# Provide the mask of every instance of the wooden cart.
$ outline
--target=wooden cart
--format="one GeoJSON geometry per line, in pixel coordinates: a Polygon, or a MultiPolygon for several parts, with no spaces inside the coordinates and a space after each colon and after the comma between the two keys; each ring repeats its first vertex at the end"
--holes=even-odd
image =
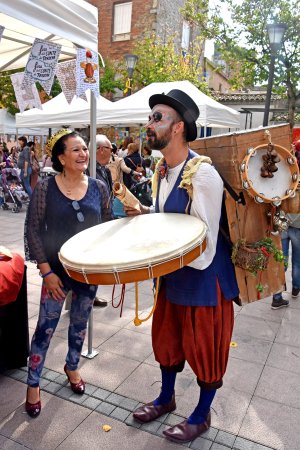
{"type": "MultiPolygon", "coordinates": [[[[265,203],[256,203],[247,193],[243,187],[240,169],[241,164],[250,149],[268,143],[268,137],[265,132],[269,131],[273,143],[281,146],[289,151],[291,144],[291,134],[289,124],[282,125],[231,133],[199,139],[191,143],[191,148],[199,154],[206,155],[212,159],[214,165],[220,174],[230,185],[237,194],[244,198],[244,205],[236,201],[226,192],[226,208],[230,238],[233,244],[244,238],[248,243],[253,243],[269,235],[270,231],[270,220],[267,215],[272,205],[265,203]]],[[[236,274],[242,303],[249,303],[269,296],[276,292],[284,290],[285,278],[284,265],[275,261],[271,256],[266,269],[258,272],[256,276],[246,270],[236,267],[236,274]],[[263,292],[258,292],[257,286],[260,282],[263,288],[263,292]]],[[[271,235],[275,244],[281,249],[280,236],[271,235]]]]}

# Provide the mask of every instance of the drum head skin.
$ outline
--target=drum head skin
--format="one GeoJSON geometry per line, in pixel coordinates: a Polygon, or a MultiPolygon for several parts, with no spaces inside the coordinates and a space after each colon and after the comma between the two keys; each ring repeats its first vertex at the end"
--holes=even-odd
{"type": "MultiPolygon", "coordinates": [[[[59,255],[60,260],[68,273],[72,270],[86,274],[119,273],[151,266],[178,258],[197,247],[197,251],[192,260],[202,254],[198,250],[203,244],[204,248],[207,227],[200,219],[190,215],[171,213],[155,213],[123,218],[115,220],[86,229],[69,239],[61,248],[59,255]]],[[[108,284],[99,281],[98,284],[108,284]]],[[[164,272],[168,273],[173,270],[164,272]]]]}

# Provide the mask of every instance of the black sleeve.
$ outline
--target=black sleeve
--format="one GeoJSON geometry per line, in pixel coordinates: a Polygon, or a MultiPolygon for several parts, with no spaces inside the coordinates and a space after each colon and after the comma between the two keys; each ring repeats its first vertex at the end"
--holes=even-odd
{"type": "Polygon", "coordinates": [[[42,239],[42,234],[45,229],[46,205],[46,201],[48,185],[48,180],[47,178],[37,184],[33,192],[27,212],[25,222],[24,235],[25,259],[40,264],[48,261],[47,259],[42,239]]]}

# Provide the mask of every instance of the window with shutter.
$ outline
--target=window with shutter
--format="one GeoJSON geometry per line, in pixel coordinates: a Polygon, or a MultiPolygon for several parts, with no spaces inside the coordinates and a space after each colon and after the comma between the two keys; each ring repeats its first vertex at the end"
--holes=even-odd
{"type": "Polygon", "coordinates": [[[132,6],[132,2],[127,2],[114,5],[114,16],[113,37],[113,41],[128,40],[130,39],[131,25],[132,6]]]}

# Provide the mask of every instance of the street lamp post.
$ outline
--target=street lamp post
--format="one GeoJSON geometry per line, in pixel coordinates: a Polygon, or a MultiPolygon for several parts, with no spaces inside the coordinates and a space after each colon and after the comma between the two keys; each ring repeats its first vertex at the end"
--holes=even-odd
{"type": "Polygon", "coordinates": [[[275,62],[276,55],[282,44],[283,36],[287,28],[286,24],[282,23],[274,23],[272,24],[268,24],[267,27],[269,38],[271,53],[271,59],[269,69],[269,73],[267,91],[266,95],[264,115],[263,122],[263,126],[268,126],[271,98],[272,90],[274,74],[275,62]]]}
{"type": "Polygon", "coordinates": [[[124,58],[125,60],[127,69],[128,77],[126,84],[126,95],[129,96],[130,96],[132,91],[132,87],[131,83],[134,69],[138,59],[138,57],[137,55],[129,54],[125,54],[124,58]]]}

